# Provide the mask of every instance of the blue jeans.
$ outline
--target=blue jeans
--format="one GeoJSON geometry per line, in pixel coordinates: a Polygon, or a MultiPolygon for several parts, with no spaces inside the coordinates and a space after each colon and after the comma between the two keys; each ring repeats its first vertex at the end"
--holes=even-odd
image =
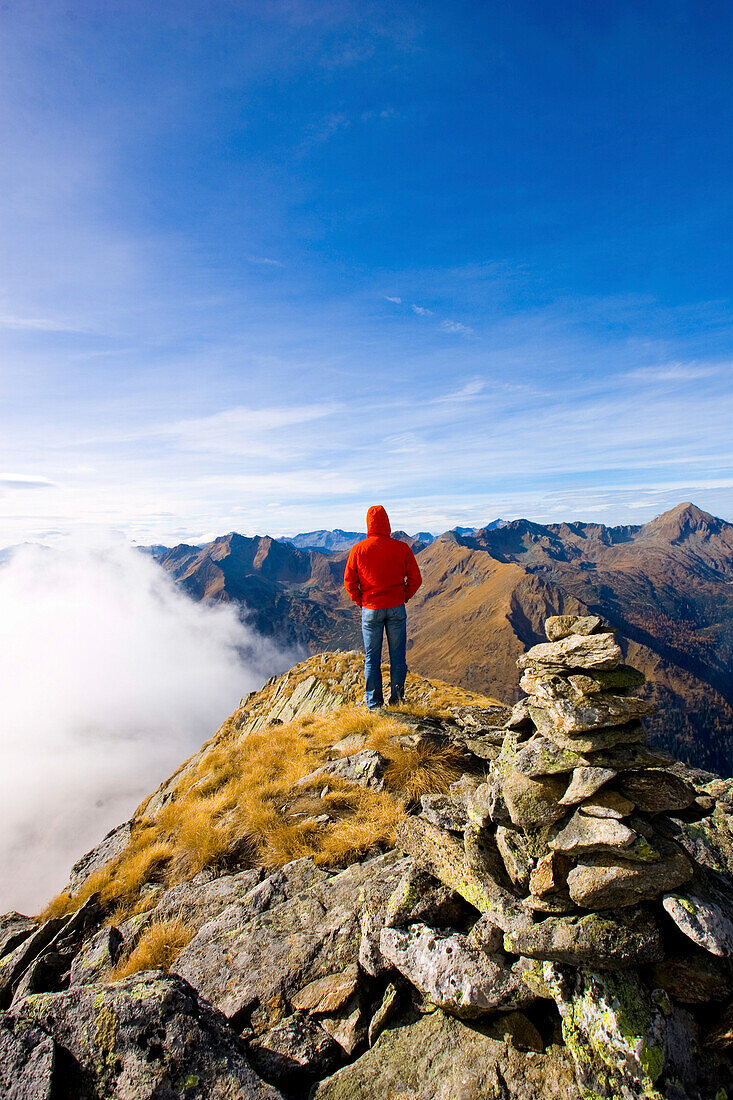
{"type": "Polygon", "coordinates": [[[370,709],[383,705],[383,692],[381,668],[381,657],[384,632],[386,628],[390,662],[390,706],[404,699],[404,689],[407,672],[406,655],[406,608],[403,604],[396,607],[384,609],[362,609],[362,631],[365,649],[365,673],[366,703],[370,709]]]}

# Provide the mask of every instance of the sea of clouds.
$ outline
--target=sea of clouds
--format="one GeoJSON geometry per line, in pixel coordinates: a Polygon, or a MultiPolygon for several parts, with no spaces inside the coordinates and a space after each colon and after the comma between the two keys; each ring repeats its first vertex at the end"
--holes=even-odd
{"type": "Polygon", "coordinates": [[[36,912],[65,885],[71,865],[111,828],[128,818],[141,800],[214,733],[245,693],[294,662],[296,655],[284,653],[243,623],[234,604],[197,604],[180,591],[155,561],[120,538],[77,539],[55,549],[24,545],[0,565],[0,911],[36,912]]]}

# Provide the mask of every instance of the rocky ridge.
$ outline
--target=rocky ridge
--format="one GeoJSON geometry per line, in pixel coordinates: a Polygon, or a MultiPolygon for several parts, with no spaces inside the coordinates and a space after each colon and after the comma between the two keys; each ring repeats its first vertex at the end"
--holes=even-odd
{"type": "MultiPolygon", "coordinates": [[[[733,782],[682,767],[644,741],[649,702],[635,695],[644,677],[622,662],[614,636],[597,616],[555,616],[546,621],[547,638],[519,658],[525,698],[512,709],[486,703],[453,705],[451,718],[400,716],[404,738],[451,745],[462,753],[465,772],[447,791],[425,794],[399,825],[396,846],[339,869],[319,866],[300,858],[270,873],[255,866],[223,875],[207,870],[176,886],[149,885],[154,906],[117,924],[94,894],[74,912],[42,922],[12,912],[0,920],[0,1086],[7,1097],[231,1097],[456,1099],[569,1097],[692,1100],[733,1096],[733,832],[733,782]],[[110,969],[150,924],[184,912],[194,933],[168,972],[148,971],[110,982],[110,969]]],[[[297,675],[242,703],[254,730],[267,714],[277,735],[276,713],[310,677],[297,675]]],[[[353,763],[364,749],[349,743],[334,762],[354,785],[380,783],[380,768],[353,763]]],[[[111,857],[114,845],[108,839],[74,868],[78,883],[111,857]]],[[[301,705],[335,710],[334,691],[321,697],[318,677],[302,693],[301,705]]]]}

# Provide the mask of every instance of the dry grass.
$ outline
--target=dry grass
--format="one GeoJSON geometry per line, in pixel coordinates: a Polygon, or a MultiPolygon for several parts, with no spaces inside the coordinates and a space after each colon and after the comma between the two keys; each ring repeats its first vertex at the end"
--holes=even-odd
{"type": "Polygon", "coordinates": [[[122,958],[108,974],[107,980],[114,981],[122,979],[143,970],[168,970],[181,950],[191,941],[195,931],[187,925],[180,916],[169,920],[154,921],[142,932],[136,945],[129,956],[122,958]]]}
{"type": "MultiPolygon", "coordinates": [[[[400,746],[396,738],[406,733],[405,725],[387,713],[372,715],[363,706],[345,705],[334,713],[304,716],[285,725],[244,732],[242,710],[236,711],[206,745],[179,770],[170,800],[156,813],[148,812],[149,798],[137,810],[129,843],[119,856],[93,874],[76,895],[60,894],[41,913],[42,919],[71,912],[96,891],[117,923],[154,905],[155,897],[141,891],[146,883],[162,883],[165,887],[187,880],[206,867],[229,872],[252,866],[275,868],[305,855],[323,865],[340,867],[372,850],[392,845],[397,825],[409,806],[426,793],[443,793],[462,772],[460,755],[452,748],[423,744],[413,749],[400,746]],[[388,759],[384,791],[377,791],[334,777],[316,777],[311,785],[297,783],[335,755],[332,747],[345,738],[354,739],[350,753],[363,744],[377,749],[388,759]],[[328,814],[329,821],[314,820],[328,814]]],[[[493,701],[435,681],[408,676],[406,704],[398,709],[417,717],[445,715],[448,706],[471,702],[484,705],[493,701]]],[[[319,668],[336,680],[363,667],[359,654],[339,654],[324,667],[313,657],[297,668],[294,684],[319,668]]],[[[162,952],[167,932],[153,924],[125,965],[138,970],[144,952],[162,952]]],[[[262,695],[274,693],[275,684],[262,695]]]]}

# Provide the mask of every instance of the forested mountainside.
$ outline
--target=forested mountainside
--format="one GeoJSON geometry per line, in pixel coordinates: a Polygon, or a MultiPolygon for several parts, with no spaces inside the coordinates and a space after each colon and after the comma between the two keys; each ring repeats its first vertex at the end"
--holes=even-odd
{"type": "MultiPolygon", "coordinates": [[[[733,525],[685,503],[644,525],[613,527],[589,523],[537,524],[518,519],[467,533],[448,532],[416,552],[425,583],[410,605],[410,665],[416,672],[438,676],[511,702],[518,697],[514,662],[525,647],[542,639],[542,622],[550,614],[597,612],[616,629],[627,658],[643,670],[648,680],[646,691],[659,710],[652,722],[653,739],[686,760],[730,775],[733,764],[733,525]]],[[[346,554],[303,550],[267,537],[246,538],[232,533],[202,547],[177,546],[157,558],[193,598],[241,601],[258,630],[311,653],[334,647],[353,648],[360,644],[359,617],[341,587],[346,554]]]]}

